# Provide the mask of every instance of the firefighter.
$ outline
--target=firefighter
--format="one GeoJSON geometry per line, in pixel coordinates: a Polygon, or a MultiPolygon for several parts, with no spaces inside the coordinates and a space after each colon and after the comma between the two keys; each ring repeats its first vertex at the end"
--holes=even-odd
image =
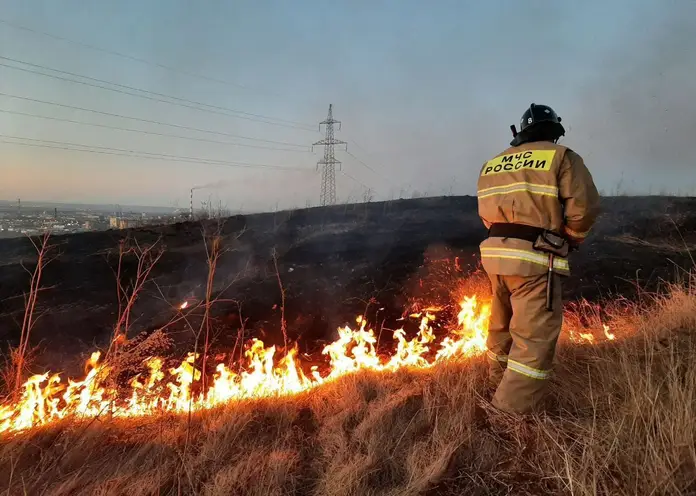
{"type": "Polygon", "coordinates": [[[541,410],[562,323],[561,279],[571,273],[566,255],[585,240],[599,213],[599,196],[592,177],[579,154],[556,142],[566,133],[560,118],[549,106],[531,104],[521,117],[519,134],[512,125],[513,135],[511,147],[483,165],[478,181],[478,213],[488,231],[488,237],[480,244],[482,264],[492,283],[493,298],[487,343],[490,381],[496,389],[492,399],[493,406],[507,412],[523,414],[541,410]]]}

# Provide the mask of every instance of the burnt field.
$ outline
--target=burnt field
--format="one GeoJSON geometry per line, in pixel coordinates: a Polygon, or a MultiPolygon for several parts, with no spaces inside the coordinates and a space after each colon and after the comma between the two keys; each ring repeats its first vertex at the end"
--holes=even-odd
{"type": "MultiPolygon", "coordinates": [[[[185,301],[195,305],[204,299],[209,271],[206,250],[217,233],[223,250],[216,267],[212,294],[218,301],[211,307],[216,349],[224,351],[239,337],[239,329],[244,328],[244,338],[259,337],[269,344],[282,343],[280,324],[284,313],[289,340],[299,342],[300,350],[311,353],[335,337],[335,329],[364,313],[378,328],[393,329],[401,325],[400,318],[419,305],[450,305],[453,301],[451,291],[478,267],[478,244],[486,234],[476,214],[475,197],[447,197],[352,205],[233,217],[221,223],[184,223],[160,228],[92,233],[55,237],[50,240],[53,258],[44,271],[35,314],[39,317],[31,334],[32,347],[37,346],[37,367],[66,368],[65,358],[108,346],[119,312],[116,281],[118,276],[126,290],[136,278],[138,259],[131,254],[123,257],[119,270],[119,243],[126,239],[129,246],[153,246],[160,256],[139,293],[131,315],[129,335],[162,327],[178,314],[178,306],[185,301]]],[[[571,259],[574,274],[565,285],[566,298],[595,300],[618,295],[633,298],[639,289],[655,290],[663,280],[672,280],[691,267],[696,238],[696,198],[619,197],[603,199],[603,214],[587,243],[571,259]]],[[[0,342],[16,346],[24,312],[24,295],[37,254],[28,239],[0,240],[0,342]]],[[[191,335],[180,320],[167,329],[183,351],[190,345],[191,335]]]]}

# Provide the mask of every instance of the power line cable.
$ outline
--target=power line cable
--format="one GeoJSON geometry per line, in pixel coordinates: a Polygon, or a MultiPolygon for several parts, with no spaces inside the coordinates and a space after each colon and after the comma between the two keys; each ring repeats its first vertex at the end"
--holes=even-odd
{"type": "MultiPolygon", "coordinates": [[[[358,157],[351,153],[346,150],[347,153],[362,165],[376,174],[381,176],[384,180],[390,181],[390,178],[387,177],[378,170],[374,170],[380,168],[374,168],[369,165],[358,157]]],[[[367,154],[370,152],[367,150],[354,139],[350,139],[349,141],[358,148],[367,154]]]]}
{"type": "Polygon", "coordinates": [[[371,153],[367,150],[356,141],[354,139],[350,139],[348,140],[358,148],[364,152],[368,154],[371,153]]]}
{"type": "Polygon", "coordinates": [[[270,117],[245,112],[186,99],[122,84],[61,70],[8,57],[0,56],[0,59],[58,73],[81,78],[126,89],[120,90],[101,85],[58,76],[28,69],[0,63],[0,66],[31,73],[69,82],[80,84],[132,96],[200,111],[277,126],[293,128],[308,131],[315,131],[315,129],[302,125],[291,124],[282,122],[272,122],[270,117]],[[134,93],[134,91],[145,93],[145,95],[134,93]],[[170,101],[162,98],[167,98],[175,101],[170,101]]]}
{"type": "Polygon", "coordinates": [[[0,59],[44,70],[97,82],[102,84],[95,84],[59,76],[25,68],[0,63],[0,66],[12,69],[44,76],[59,80],[85,85],[118,93],[191,109],[270,125],[292,128],[307,131],[316,131],[316,128],[312,128],[306,125],[291,124],[283,122],[272,122],[269,117],[213,105],[164,94],[88,76],[61,70],[8,57],[0,56],[0,59]],[[109,85],[117,87],[113,88],[103,85],[109,85]]]}
{"type": "Polygon", "coordinates": [[[379,191],[372,187],[367,186],[366,184],[360,181],[354,177],[342,170],[340,170],[341,174],[352,180],[363,187],[365,190],[379,192],[379,191]]]}
{"type": "Polygon", "coordinates": [[[380,172],[379,172],[354,155],[354,154],[347,150],[344,150],[345,152],[346,153],[367,169],[384,179],[389,181],[390,180],[386,177],[380,172]]]}
{"type": "Polygon", "coordinates": [[[0,19],[0,23],[4,24],[13,28],[29,32],[57,40],[73,44],[93,50],[118,56],[123,58],[158,67],[169,71],[178,73],[208,81],[236,87],[247,90],[253,90],[253,88],[242,84],[229,81],[208,76],[173,67],[160,63],[130,55],[124,53],[71,39],[35,29],[9,21],[4,19],[0,19]]]}
{"type": "Polygon", "coordinates": [[[308,149],[304,150],[285,148],[280,148],[229,142],[209,139],[184,136],[172,134],[121,127],[62,118],[15,111],[0,109],[0,113],[4,113],[9,114],[57,121],[89,126],[136,133],[187,140],[226,145],[248,147],[258,149],[281,151],[310,153],[308,149]]]}
{"type": "MultiPolygon", "coordinates": [[[[243,162],[225,161],[214,159],[173,155],[156,152],[151,152],[93,145],[89,145],[78,143],[41,139],[0,134],[0,138],[23,140],[40,143],[46,143],[74,147],[76,151],[85,148],[90,150],[95,149],[147,157],[152,156],[180,160],[190,160],[202,163],[240,165],[252,167],[272,168],[277,169],[285,169],[281,166],[262,164],[254,164],[243,162]]],[[[306,167],[305,170],[312,170],[306,167]]]]}
{"type": "MultiPolygon", "coordinates": [[[[111,49],[57,35],[12,22],[5,19],[0,19],[0,23],[16,29],[25,31],[75,45],[92,50],[117,56],[122,58],[157,67],[165,70],[210,82],[226,85],[263,94],[282,96],[274,91],[265,90],[228,80],[194,72],[174,67],[151,60],[131,55],[111,49]]],[[[273,118],[276,120],[302,125],[306,124],[296,121],[273,118]]]]}
{"type": "Polygon", "coordinates": [[[282,171],[297,172],[308,172],[315,173],[313,169],[294,167],[275,166],[259,164],[253,164],[214,162],[181,158],[170,158],[166,156],[143,155],[94,150],[87,148],[77,148],[35,143],[28,143],[4,140],[0,139],[0,144],[6,144],[71,151],[117,156],[131,158],[137,158],[166,161],[172,163],[187,163],[216,166],[225,166],[239,168],[249,168],[253,169],[261,167],[266,169],[282,171]]]}
{"type": "Polygon", "coordinates": [[[4,138],[3,143],[65,150],[121,156],[178,162],[225,166],[245,168],[260,168],[273,170],[314,172],[314,168],[290,167],[267,164],[260,164],[241,162],[225,161],[195,157],[180,156],[142,151],[82,144],[62,141],[46,140],[0,134],[0,138],[4,138]],[[31,142],[25,143],[18,141],[7,141],[10,140],[23,140],[31,142]]]}
{"type": "Polygon", "coordinates": [[[0,92],[0,96],[49,105],[92,113],[107,116],[131,120],[193,131],[247,140],[251,141],[301,147],[306,150],[308,145],[250,137],[225,132],[208,130],[200,128],[169,123],[155,120],[145,119],[91,109],[83,107],[75,106],[49,101],[9,94],[0,92]]]}
{"type": "MultiPolygon", "coordinates": [[[[346,149],[343,151],[357,161],[361,165],[375,174],[381,177],[387,181],[392,181],[383,174],[346,149]]],[[[367,150],[358,143],[353,139],[348,140],[360,149],[367,153],[367,150]]]]}

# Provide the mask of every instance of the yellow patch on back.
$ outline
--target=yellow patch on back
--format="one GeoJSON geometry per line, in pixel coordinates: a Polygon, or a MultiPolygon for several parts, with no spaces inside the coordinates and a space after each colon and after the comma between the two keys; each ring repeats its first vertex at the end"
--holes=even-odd
{"type": "Polygon", "coordinates": [[[485,176],[490,175],[521,170],[550,171],[551,165],[556,152],[555,150],[528,150],[512,154],[502,155],[488,161],[482,169],[481,176],[485,176]]]}

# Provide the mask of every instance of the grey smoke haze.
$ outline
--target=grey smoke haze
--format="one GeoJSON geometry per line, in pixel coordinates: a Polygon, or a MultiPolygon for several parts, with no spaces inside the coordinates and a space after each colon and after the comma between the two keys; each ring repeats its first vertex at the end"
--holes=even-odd
{"type": "Polygon", "coordinates": [[[195,186],[191,189],[195,191],[197,190],[206,189],[213,189],[222,187],[228,184],[230,182],[222,180],[221,180],[214,182],[208,183],[201,185],[195,186]]]}
{"type": "Polygon", "coordinates": [[[654,18],[640,30],[636,29],[635,45],[608,53],[603,59],[596,77],[584,86],[581,93],[588,104],[570,125],[588,130],[576,139],[590,162],[605,162],[607,171],[598,172],[606,187],[623,172],[625,181],[623,186],[630,191],[645,192],[696,193],[696,163],[692,156],[692,143],[696,133],[696,36],[695,2],[665,2],[665,15],[654,18]]]}
{"type": "MultiPolygon", "coordinates": [[[[0,54],[209,104],[316,126],[331,103],[343,126],[336,137],[348,141],[348,150],[378,173],[373,172],[345,152],[337,152],[345,173],[337,176],[339,200],[361,200],[366,185],[377,200],[420,194],[474,194],[479,164],[508,146],[509,128],[532,101],[552,105],[563,118],[568,132],[563,142],[583,155],[600,188],[610,194],[619,184],[630,193],[696,193],[696,175],[690,151],[696,128],[696,2],[684,0],[651,1],[523,2],[400,1],[323,3],[318,1],[203,4],[180,0],[143,2],[67,1],[59,5],[29,0],[8,5],[1,16],[15,22],[234,84],[222,84],[59,42],[0,25],[0,54]]],[[[186,203],[190,188],[210,188],[230,209],[264,210],[318,203],[320,177],[314,166],[323,153],[292,152],[187,141],[0,114],[0,134],[217,160],[302,168],[306,171],[283,171],[148,160],[1,144],[3,181],[0,196],[79,201],[162,204],[186,203]]],[[[263,140],[309,145],[323,137],[317,132],[202,112],[0,68],[0,91],[263,140]]],[[[172,129],[103,117],[0,97],[3,109],[263,146],[282,145],[172,129]]]]}

